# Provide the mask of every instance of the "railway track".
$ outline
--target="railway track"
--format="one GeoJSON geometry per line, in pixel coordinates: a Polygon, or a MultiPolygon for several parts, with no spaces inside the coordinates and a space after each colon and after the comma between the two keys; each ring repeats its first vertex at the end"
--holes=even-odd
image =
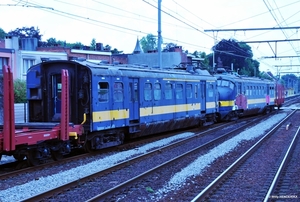
{"type": "Polygon", "coordinates": [[[185,139],[177,141],[173,143],[142,154],[126,160],[116,165],[73,181],[45,192],[23,200],[26,201],[59,200],[69,199],[70,200],[76,199],[80,201],[98,201],[113,200],[117,198],[124,198],[125,194],[126,197],[136,190],[140,190],[139,187],[141,186],[145,188],[147,192],[151,192],[151,187],[147,186],[148,182],[154,180],[157,173],[163,172],[167,171],[169,165],[179,164],[177,169],[180,169],[181,164],[188,159],[187,164],[191,159],[195,159],[199,155],[214,147],[215,145],[225,141],[251,125],[252,125],[266,118],[266,116],[254,119],[252,117],[252,121],[243,121],[234,125],[231,123],[231,128],[227,125],[214,128],[185,139]],[[140,172],[133,172],[132,176],[131,172],[133,169],[140,172]],[[147,178],[146,183],[143,179],[147,178]],[[196,149],[194,145],[198,145],[196,149]],[[165,158],[162,156],[168,156],[165,158]]]}
{"type": "Polygon", "coordinates": [[[223,172],[218,176],[193,199],[190,201],[216,201],[221,200],[230,201],[234,200],[243,201],[267,201],[280,198],[280,196],[284,197],[297,198],[297,194],[293,194],[283,186],[280,186],[284,172],[287,168],[286,165],[293,153],[293,149],[298,140],[299,126],[295,120],[299,120],[300,116],[300,111],[295,110],[258,141],[248,150],[243,154],[223,172]],[[279,191],[278,189],[279,186],[283,190],[279,191]]]}
{"type": "MultiPolygon", "coordinates": [[[[163,134],[159,134],[155,136],[149,136],[135,140],[136,141],[126,142],[125,144],[114,147],[104,149],[95,151],[91,153],[81,153],[84,151],[79,151],[70,155],[66,156],[58,161],[54,161],[51,159],[39,165],[33,166],[35,167],[30,166],[26,160],[9,162],[0,165],[0,180],[5,180],[9,178],[13,178],[20,175],[25,175],[28,173],[39,171],[49,168],[61,165],[68,164],[68,163],[91,157],[97,157],[101,158],[101,156],[106,155],[112,152],[117,152],[132,149],[138,147],[142,145],[156,141],[169,137],[173,135],[173,133],[165,133],[163,134]]],[[[214,131],[218,130],[222,127],[227,127],[232,124],[229,123],[218,124],[210,126],[207,126],[203,128],[197,128],[189,129],[190,132],[209,131],[214,131]]],[[[242,121],[248,121],[247,120],[239,120],[242,121]]]]}

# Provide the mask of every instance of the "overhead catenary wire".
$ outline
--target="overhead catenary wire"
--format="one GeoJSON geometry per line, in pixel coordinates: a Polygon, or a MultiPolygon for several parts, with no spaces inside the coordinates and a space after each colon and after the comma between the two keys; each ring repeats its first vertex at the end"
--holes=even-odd
{"type": "MultiPolygon", "coordinates": [[[[54,13],[61,16],[66,17],[83,22],[94,25],[104,27],[104,28],[114,30],[125,33],[128,33],[132,35],[141,34],[149,34],[149,32],[145,32],[144,30],[138,30],[135,28],[131,31],[125,29],[124,30],[122,26],[120,27],[116,27],[109,25],[107,25],[103,24],[99,25],[99,21],[103,21],[100,19],[95,20],[97,21],[90,20],[90,18],[85,17],[79,14],[78,16],[84,17],[82,18],[77,18],[76,13],[75,16],[71,16],[66,13],[61,13],[58,11],[64,11],[66,10],[57,9],[54,13]]],[[[188,12],[188,10],[183,8],[185,8],[186,7],[177,3],[176,5],[181,8],[183,9],[180,14],[182,15],[176,15],[176,18],[173,19],[177,20],[179,22],[184,21],[182,22],[186,22],[186,24],[183,23],[184,26],[182,26],[179,28],[194,30],[200,33],[200,37],[204,34],[198,31],[203,31],[203,30],[199,28],[203,24],[201,24],[194,26],[194,23],[187,20],[187,18],[183,17],[185,13],[193,14],[191,13],[193,12],[188,12]],[[183,13],[182,14],[183,11],[187,11],[183,13]],[[192,25],[193,26],[188,26],[188,25],[192,25]]],[[[126,10],[122,8],[124,7],[118,7],[120,8],[119,12],[111,13],[111,15],[118,16],[120,16],[121,11],[127,12],[132,14],[132,18],[140,18],[142,22],[144,22],[148,21],[156,24],[155,20],[146,17],[145,19],[144,17],[137,15],[133,15],[136,14],[134,10],[126,10]]],[[[191,42],[187,42],[187,40],[182,40],[174,39],[171,35],[171,37],[167,36],[163,36],[163,37],[167,42],[167,40],[175,42],[179,42],[185,45],[185,44],[189,46],[195,47],[197,48],[210,50],[210,48],[202,46],[201,45],[196,43],[194,44],[191,42]]],[[[300,1],[296,2],[289,3],[283,6],[278,6],[275,10],[283,8],[293,4],[293,6],[300,1]]],[[[30,0],[26,1],[15,1],[19,3],[24,3],[33,2],[30,0]]],[[[108,6],[114,7],[118,8],[112,4],[104,3],[108,6]]],[[[249,19],[254,18],[258,15],[254,15],[247,18],[249,19]]],[[[93,2],[98,2],[102,3],[101,1],[97,0],[93,0],[93,2]]],[[[181,23],[176,23],[176,27],[179,27],[181,23]]],[[[72,2],[65,1],[65,3],[70,3],[75,4],[72,2]]],[[[220,35],[217,39],[217,41],[221,39],[220,35]]],[[[198,15],[194,15],[196,20],[198,15]]],[[[242,20],[239,20],[239,22],[243,22],[243,18],[242,20]]],[[[209,36],[207,37],[211,38],[213,37],[209,36]]],[[[174,0],[172,2],[176,3],[174,0]]],[[[168,22],[163,22],[164,24],[168,22]]],[[[55,0],[58,1],[62,1],[60,0],[55,0]]],[[[73,12],[70,14],[74,14],[73,12]]],[[[169,13],[172,15],[174,14],[169,13]]],[[[127,28],[126,26],[123,27],[127,28]]],[[[40,3],[37,4],[40,5],[40,3]]],[[[46,11],[49,12],[51,11],[46,11]]]]}

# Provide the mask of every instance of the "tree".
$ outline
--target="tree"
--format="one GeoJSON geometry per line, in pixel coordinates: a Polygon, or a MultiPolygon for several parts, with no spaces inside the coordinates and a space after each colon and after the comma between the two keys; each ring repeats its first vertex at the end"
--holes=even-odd
{"type": "Polygon", "coordinates": [[[93,38],[90,45],[91,49],[92,50],[96,50],[96,40],[97,39],[93,38]]]}
{"type": "Polygon", "coordinates": [[[5,37],[7,34],[1,27],[0,29],[0,39],[5,39],[5,37]]]}
{"type": "Polygon", "coordinates": [[[171,43],[167,43],[164,49],[163,48],[163,52],[170,52],[174,51],[174,49],[177,45],[178,44],[171,43]]]}
{"type": "Polygon", "coordinates": [[[240,43],[239,44],[237,40],[231,39],[227,40],[223,39],[217,44],[212,48],[214,52],[214,56],[213,54],[208,55],[209,63],[212,67],[213,65],[213,56],[217,65],[216,67],[221,67],[220,65],[225,68],[231,69],[231,65],[233,65],[233,70],[235,71],[239,70],[240,75],[241,74],[245,74],[249,76],[258,76],[259,74],[259,62],[253,59],[252,60],[253,54],[250,46],[245,43],[240,43]]]}
{"type": "Polygon", "coordinates": [[[283,75],[281,78],[283,81],[286,88],[295,88],[295,85],[298,84],[299,80],[299,78],[297,78],[297,76],[293,74],[285,74],[287,75],[283,75]]]}
{"type": "Polygon", "coordinates": [[[55,46],[57,44],[57,40],[54,38],[50,38],[48,39],[47,40],[47,46],[55,46]]]}
{"type": "Polygon", "coordinates": [[[35,29],[32,25],[32,27],[29,28],[29,27],[18,28],[12,31],[8,32],[8,35],[13,36],[19,37],[20,38],[37,38],[39,42],[40,40],[41,42],[42,34],[41,36],[40,31],[38,27],[35,29]]]}
{"type": "Polygon", "coordinates": [[[26,101],[26,81],[18,79],[17,78],[14,82],[14,95],[15,103],[25,103],[26,101]]]}
{"type": "Polygon", "coordinates": [[[118,49],[114,48],[112,51],[111,49],[111,53],[114,54],[120,54],[124,52],[122,51],[118,51],[118,49]]]}
{"type": "Polygon", "coordinates": [[[75,42],[77,43],[73,44],[73,48],[76,49],[83,49],[83,45],[84,46],[81,42],[75,42]]]}
{"type": "Polygon", "coordinates": [[[141,41],[140,41],[142,48],[144,52],[145,53],[149,52],[147,51],[157,50],[156,38],[153,34],[149,34],[145,37],[142,37],[141,41]]]}
{"type": "Polygon", "coordinates": [[[104,51],[111,51],[111,46],[107,45],[104,47],[104,51]]]}

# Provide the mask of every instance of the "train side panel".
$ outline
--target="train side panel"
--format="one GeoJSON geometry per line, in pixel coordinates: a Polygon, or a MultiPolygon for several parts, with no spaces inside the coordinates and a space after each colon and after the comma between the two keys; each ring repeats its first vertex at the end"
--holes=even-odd
{"type": "Polygon", "coordinates": [[[218,109],[216,87],[216,78],[208,74],[202,74],[204,71],[190,73],[182,70],[141,69],[133,66],[115,66],[95,64],[86,61],[82,62],[66,61],[49,61],[35,66],[30,69],[28,73],[28,78],[33,78],[28,84],[28,89],[29,111],[30,121],[41,122],[55,122],[59,121],[61,116],[59,107],[61,103],[60,95],[61,87],[61,79],[58,72],[62,69],[68,70],[70,77],[70,121],[74,124],[79,124],[83,123],[85,134],[77,139],[77,143],[82,144],[87,150],[94,149],[99,149],[120,144],[127,138],[133,138],[188,127],[213,123],[218,109]]]}
{"type": "Polygon", "coordinates": [[[227,74],[229,75],[224,74],[222,75],[218,75],[219,108],[220,120],[231,120],[236,119],[242,116],[252,115],[262,113],[266,113],[272,111],[276,105],[276,94],[277,90],[275,82],[268,80],[264,80],[257,78],[247,77],[243,77],[235,75],[227,74]]]}

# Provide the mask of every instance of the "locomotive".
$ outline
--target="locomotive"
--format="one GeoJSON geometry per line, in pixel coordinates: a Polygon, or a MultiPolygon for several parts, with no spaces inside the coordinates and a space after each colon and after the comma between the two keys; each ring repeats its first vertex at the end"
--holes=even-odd
{"type": "MultiPolygon", "coordinates": [[[[26,156],[32,165],[41,160],[50,157],[56,160],[68,153],[74,148],[82,148],[89,152],[95,150],[122,144],[125,140],[183,128],[208,125],[220,121],[229,121],[247,115],[272,111],[276,105],[279,109],[283,102],[284,88],[276,82],[254,78],[247,78],[226,73],[212,75],[208,71],[191,67],[183,68],[162,69],[128,64],[120,65],[96,63],[87,61],[74,61],[58,60],[56,61],[48,61],[32,66],[27,73],[27,94],[29,123],[31,127],[40,127],[39,133],[44,134],[36,139],[30,139],[30,143],[26,144],[26,139],[21,143],[17,143],[11,147],[7,148],[2,145],[10,135],[0,135],[0,154],[12,155],[19,160],[26,156]]],[[[18,134],[11,134],[13,138],[18,138],[18,134]]],[[[32,137],[31,132],[27,137],[32,137]]]]}

